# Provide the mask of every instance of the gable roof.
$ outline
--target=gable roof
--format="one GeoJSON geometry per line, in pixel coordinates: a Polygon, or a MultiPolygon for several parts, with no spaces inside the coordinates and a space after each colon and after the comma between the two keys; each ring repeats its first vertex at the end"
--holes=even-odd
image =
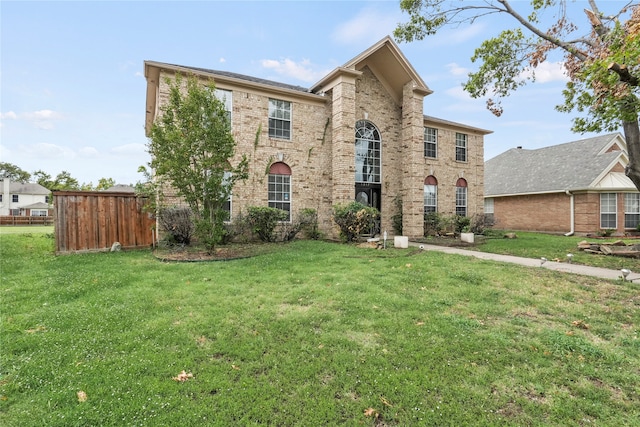
{"type": "Polygon", "coordinates": [[[628,162],[625,140],[619,132],[533,150],[518,148],[511,149],[485,162],[485,197],[561,192],[603,188],[604,181],[619,184],[626,183],[623,188],[636,189],[626,176],[620,177],[620,173],[616,173],[616,179],[611,179],[611,169],[618,164],[625,166],[628,162]]]}
{"type": "Polygon", "coordinates": [[[11,181],[9,186],[9,190],[11,194],[15,194],[20,195],[20,194],[27,195],[48,195],[52,192],[38,183],[27,183],[15,182],[11,181]]]}
{"type": "Polygon", "coordinates": [[[397,103],[402,98],[403,88],[408,83],[413,82],[413,89],[427,95],[432,93],[420,76],[406,58],[391,37],[387,36],[342,66],[337,68],[311,87],[311,92],[319,92],[330,89],[332,83],[341,74],[354,76],[359,74],[366,66],[372,71],[397,103]]]}

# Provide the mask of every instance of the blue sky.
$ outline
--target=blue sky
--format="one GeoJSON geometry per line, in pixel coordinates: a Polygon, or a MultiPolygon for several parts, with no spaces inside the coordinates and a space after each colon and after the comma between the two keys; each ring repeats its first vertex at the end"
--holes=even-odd
{"type": "MultiPolygon", "coordinates": [[[[0,1],[1,52],[0,63],[0,159],[30,172],[40,169],[53,176],[65,170],[82,183],[96,183],[102,177],[114,178],[117,183],[132,184],[144,179],[136,170],[149,161],[144,132],[146,82],[143,75],[143,60],[148,60],[229,71],[309,87],[334,68],[345,63],[393,31],[397,24],[407,20],[396,1],[124,1],[42,2],[0,1]]],[[[511,18],[504,16],[449,30],[428,39],[398,46],[434,93],[425,98],[425,114],[494,131],[485,138],[485,160],[516,146],[533,149],[592,136],[571,133],[571,116],[554,111],[554,106],[562,102],[561,91],[565,83],[560,64],[553,61],[537,72],[537,80],[502,102],[506,112],[499,119],[486,110],[484,99],[472,99],[460,89],[469,71],[475,70],[470,58],[480,42],[506,28],[516,27],[511,18]]],[[[582,10],[589,6],[585,0],[570,3],[569,17],[581,25],[587,23],[582,10]]],[[[627,1],[600,1],[603,12],[619,10],[627,1]]],[[[526,7],[528,2],[515,1],[516,7],[526,7]]]]}

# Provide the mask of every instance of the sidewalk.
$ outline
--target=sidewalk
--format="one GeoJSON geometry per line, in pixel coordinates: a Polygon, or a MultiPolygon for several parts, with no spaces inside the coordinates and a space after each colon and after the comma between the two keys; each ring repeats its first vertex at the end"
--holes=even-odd
{"type": "MultiPolygon", "coordinates": [[[[411,246],[420,247],[424,250],[431,251],[436,251],[467,256],[472,256],[480,259],[517,264],[530,267],[540,267],[561,272],[590,276],[613,280],[619,280],[623,277],[621,271],[575,264],[556,262],[548,260],[543,263],[540,259],[525,258],[507,255],[488,253],[458,248],[409,242],[411,246]]],[[[634,281],[640,279],[640,273],[636,272],[632,272],[627,276],[627,281],[634,281]]]]}

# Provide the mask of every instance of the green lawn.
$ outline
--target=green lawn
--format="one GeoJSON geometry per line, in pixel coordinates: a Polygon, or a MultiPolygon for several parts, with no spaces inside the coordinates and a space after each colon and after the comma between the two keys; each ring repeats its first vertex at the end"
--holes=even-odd
{"type": "Polygon", "coordinates": [[[639,425],[640,411],[640,284],[603,280],[412,249],[372,250],[325,242],[301,241],[285,245],[277,252],[228,262],[161,263],[147,251],[54,256],[52,235],[32,232],[8,234],[0,231],[0,426],[228,426],[243,425],[306,426],[522,425],[607,426],[639,425]],[[193,376],[183,382],[174,380],[182,371],[193,376]]]}

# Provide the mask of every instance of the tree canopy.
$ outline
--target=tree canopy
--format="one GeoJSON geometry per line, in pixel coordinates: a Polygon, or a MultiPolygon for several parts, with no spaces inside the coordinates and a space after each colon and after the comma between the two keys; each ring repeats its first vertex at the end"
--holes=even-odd
{"type": "Polygon", "coordinates": [[[498,116],[502,113],[501,99],[507,97],[520,87],[535,79],[535,69],[549,58],[550,52],[559,51],[564,56],[564,66],[569,80],[563,93],[565,102],[555,108],[562,112],[579,112],[578,117],[573,120],[573,131],[580,132],[624,131],[629,157],[626,173],[640,190],[640,130],[638,125],[640,68],[640,8],[638,2],[630,1],[614,13],[606,15],[601,12],[596,0],[588,0],[589,9],[585,9],[587,27],[580,28],[577,17],[568,17],[566,0],[530,0],[525,7],[526,2],[514,2],[506,0],[465,1],[437,0],[401,0],[400,8],[409,15],[409,21],[398,25],[393,35],[400,41],[411,42],[434,34],[442,28],[468,25],[492,15],[501,15],[512,19],[513,27],[481,42],[470,60],[479,63],[477,71],[470,73],[463,88],[473,97],[487,97],[487,108],[498,116]],[[544,11],[554,12],[554,19],[550,25],[543,26],[541,18],[544,11]]]}
{"type": "Polygon", "coordinates": [[[167,190],[165,184],[173,188],[184,200],[193,212],[196,224],[196,236],[212,251],[216,245],[222,241],[224,230],[223,223],[229,213],[224,209],[236,181],[246,179],[248,175],[248,162],[245,155],[234,168],[231,164],[236,144],[232,135],[230,120],[223,101],[216,97],[215,86],[212,81],[202,83],[194,75],[184,78],[178,74],[174,80],[166,79],[169,89],[167,102],[161,109],[161,113],[151,128],[148,147],[152,159],[149,165],[155,174],[156,186],[160,193],[167,190]]]}
{"type": "Polygon", "coordinates": [[[0,162],[0,178],[8,178],[12,181],[25,183],[29,181],[31,177],[30,173],[11,163],[4,162],[0,162]]]}

